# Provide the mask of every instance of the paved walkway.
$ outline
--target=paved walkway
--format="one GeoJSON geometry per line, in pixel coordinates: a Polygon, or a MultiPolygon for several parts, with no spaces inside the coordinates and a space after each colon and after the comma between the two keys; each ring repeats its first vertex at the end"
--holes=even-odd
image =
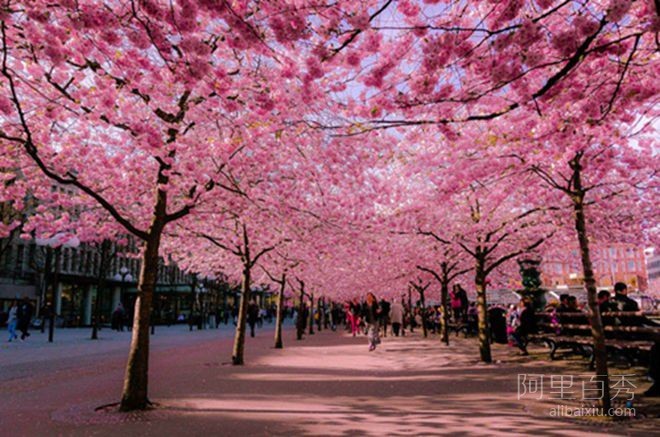
{"type": "MultiPolygon", "coordinates": [[[[0,381],[41,374],[47,374],[65,369],[92,366],[108,357],[126,357],[130,343],[131,331],[118,332],[105,327],[98,332],[99,340],[91,340],[91,328],[62,328],[55,331],[53,344],[48,342],[48,333],[32,330],[29,338],[24,341],[17,340],[0,343],[0,381]]],[[[157,326],[150,340],[152,350],[170,349],[202,341],[211,341],[218,338],[233,339],[234,325],[220,325],[219,329],[196,330],[190,332],[188,325],[157,326]]]]}
{"type": "Polygon", "coordinates": [[[520,435],[600,435],[650,433],[657,424],[647,419],[639,421],[639,426],[621,425],[605,427],[591,423],[560,420],[550,417],[546,405],[517,400],[517,374],[522,373],[551,373],[559,371],[541,360],[509,359],[514,353],[506,347],[495,346],[494,358],[508,361],[487,365],[476,362],[476,340],[457,340],[448,350],[435,338],[423,339],[416,335],[403,338],[386,338],[375,352],[368,353],[365,338],[324,331],[297,343],[292,328],[285,331],[285,350],[272,349],[272,326],[267,326],[253,339],[248,337],[245,367],[234,367],[226,364],[231,354],[231,328],[189,332],[186,327],[161,328],[153,338],[151,361],[150,397],[159,407],[149,412],[122,414],[106,411],[95,412],[94,408],[119,400],[128,343],[127,333],[108,333],[108,339],[97,342],[77,338],[75,332],[62,346],[1,348],[0,353],[0,378],[2,385],[0,404],[0,426],[14,435],[156,435],[160,436],[259,435],[520,435]],[[17,357],[23,353],[34,357],[36,364],[17,357]]]}

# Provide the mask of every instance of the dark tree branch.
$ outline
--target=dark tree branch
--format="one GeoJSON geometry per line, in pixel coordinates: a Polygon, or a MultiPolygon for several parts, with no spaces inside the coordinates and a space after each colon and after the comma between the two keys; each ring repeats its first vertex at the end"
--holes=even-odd
{"type": "Polygon", "coordinates": [[[530,252],[539,246],[553,235],[554,235],[554,230],[552,233],[537,240],[530,245],[524,248],[514,252],[508,254],[500,258],[492,263],[484,269],[485,274],[487,275],[500,265],[503,263],[524,253],[530,252]]]}
{"type": "Polygon", "coordinates": [[[226,245],[222,243],[214,237],[202,233],[198,233],[197,236],[206,239],[214,245],[233,254],[238,257],[243,257],[243,252],[239,248],[233,249],[226,245]]]}
{"type": "MultiPolygon", "coordinates": [[[[338,47],[332,50],[331,50],[330,54],[323,57],[322,60],[324,62],[331,59],[339,53],[356,39],[363,31],[362,29],[354,29],[350,34],[350,36],[338,47]]],[[[387,0],[387,2],[383,4],[383,6],[371,15],[368,22],[371,22],[387,8],[392,2],[392,0],[387,0]]]]}

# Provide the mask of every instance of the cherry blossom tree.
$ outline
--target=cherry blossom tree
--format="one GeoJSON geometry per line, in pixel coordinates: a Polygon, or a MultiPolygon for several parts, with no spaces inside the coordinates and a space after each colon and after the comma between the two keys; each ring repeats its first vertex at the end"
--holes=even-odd
{"type": "Polygon", "coordinates": [[[54,183],[72,188],[87,196],[89,205],[98,207],[142,243],[142,269],[139,276],[134,326],[120,409],[127,410],[147,408],[149,334],[148,329],[162,233],[168,225],[192,213],[200,200],[213,190],[236,196],[234,169],[228,168],[232,157],[244,152],[248,145],[257,144],[264,133],[273,135],[287,124],[277,122],[277,114],[293,106],[295,88],[289,85],[295,74],[295,43],[313,34],[293,24],[316,12],[315,8],[290,9],[285,3],[268,3],[255,14],[259,2],[232,3],[182,0],[177,2],[113,0],[101,6],[91,1],[65,1],[55,4],[39,1],[6,1],[1,6],[1,58],[2,94],[0,105],[3,121],[0,133],[3,150],[20,149],[21,166],[32,169],[27,176],[36,184],[47,187],[54,183]]]}
{"type": "MultiPolygon", "coordinates": [[[[456,279],[472,270],[472,266],[466,266],[465,259],[462,254],[458,249],[451,241],[440,238],[440,247],[434,246],[431,261],[421,261],[417,268],[421,271],[431,274],[437,281],[441,288],[441,305],[443,310],[441,332],[442,341],[448,346],[449,344],[449,334],[448,330],[449,320],[449,307],[448,303],[449,285],[456,279]]],[[[433,240],[437,241],[438,239],[436,235],[427,233],[433,240]]]]}
{"type": "MultiPolygon", "coordinates": [[[[480,353],[482,361],[491,363],[490,342],[488,334],[487,293],[488,276],[503,264],[537,248],[552,235],[553,231],[549,229],[541,230],[549,224],[544,208],[527,208],[505,202],[514,193],[508,193],[504,196],[473,187],[465,199],[463,208],[469,219],[464,224],[464,230],[458,232],[455,238],[456,244],[474,261],[474,282],[477,294],[477,303],[480,353]]],[[[445,244],[450,243],[435,232],[422,228],[421,232],[432,237],[445,244]]],[[[496,188],[491,186],[489,190],[496,188]]]]}
{"type": "MultiPolygon", "coordinates": [[[[610,142],[613,138],[602,136],[602,129],[592,130],[576,129],[570,135],[559,135],[562,145],[568,137],[573,145],[565,154],[566,159],[551,166],[540,156],[530,157],[529,169],[547,185],[548,189],[561,194],[573,210],[572,219],[576,238],[579,245],[584,284],[587,294],[590,322],[594,344],[597,377],[605,389],[603,408],[610,408],[608,371],[604,329],[598,307],[597,292],[590,238],[611,242],[631,242],[638,243],[640,238],[650,243],[657,239],[657,226],[654,219],[656,207],[653,203],[653,194],[657,189],[656,174],[657,165],[652,165],[658,159],[650,148],[651,143],[643,140],[633,147],[628,142],[629,138],[621,137],[618,141],[610,142]]],[[[552,138],[539,147],[545,151],[556,150],[558,138],[552,138]]]]}
{"type": "Polygon", "coordinates": [[[354,19],[340,22],[337,41],[329,40],[320,59],[324,79],[334,81],[342,91],[335,98],[345,109],[338,118],[309,120],[325,128],[336,129],[344,135],[358,135],[367,131],[416,126],[433,126],[449,139],[462,135],[460,125],[466,122],[485,122],[514,114],[533,120],[552,115],[554,109],[568,102],[577,104],[595,118],[606,117],[620,102],[632,98],[624,91],[626,83],[635,88],[635,98],[654,94],[653,76],[644,74],[652,60],[651,54],[657,49],[657,33],[660,28],[660,7],[655,1],[608,0],[566,1],[540,0],[473,1],[467,9],[463,3],[443,0],[428,2],[408,0],[399,2],[385,1],[368,12],[356,13],[354,19]]]}

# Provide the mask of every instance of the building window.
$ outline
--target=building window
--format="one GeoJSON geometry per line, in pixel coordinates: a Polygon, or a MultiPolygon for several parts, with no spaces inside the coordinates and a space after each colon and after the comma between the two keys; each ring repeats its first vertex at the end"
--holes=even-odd
{"type": "Polygon", "coordinates": [[[74,249],[72,249],[71,254],[71,266],[70,271],[75,272],[79,271],[78,270],[79,254],[78,250],[74,249]]]}
{"type": "Polygon", "coordinates": [[[3,266],[6,271],[10,270],[12,256],[11,256],[13,248],[15,247],[11,246],[10,247],[6,252],[4,255],[4,262],[3,266]]]}
{"type": "Polygon", "coordinates": [[[15,269],[16,274],[21,274],[23,270],[24,250],[24,245],[17,245],[16,248],[15,269]]]}
{"type": "Polygon", "coordinates": [[[70,257],[70,249],[65,247],[62,251],[62,271],[67,272],[69,271],[70,267],[69,263],[70,257]]]}
{"type": "Polygon", "coordinates": [[[612,247],[610,249],[609,247],[609,252],[610,258],[615,258],[616,256],[616,249],[612,247]]]}
{"type": "Polygon", "coordinates": [[[89,253],[85,250],[81,250],[81,255],[79,271],[83,274],[86,272],[86,267],[88,264],[88,257],[89,253]]]}
{"type": "Polygon", "coordinates": [[[634,272],[635,270],[635,262],[633,261],[628,261],[628,271],[630,272],[634,272]]]}

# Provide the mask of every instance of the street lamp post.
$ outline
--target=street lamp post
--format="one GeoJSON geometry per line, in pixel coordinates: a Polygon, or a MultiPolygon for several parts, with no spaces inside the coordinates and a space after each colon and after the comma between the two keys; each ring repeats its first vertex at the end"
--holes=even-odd
{"type": "Polygon", "coordinates": [[[126,283],[132,281],[132,276],[128,268],[124,266],[122,266],[119,270],[118,276],[121,281],[121,284],[120,301],[123,305],[126,289],[126,283]]]}
{"type": "MultiPolygon", "coordinates": [[[[117,274],[112,278],[121,283],[120,290],[120,297],[119,301],[123,306],[125,291],[126,293],[126,283],[130,282],[134,279],[130,273],[130,270],[125,266],[121,266],[117,274]]],[[[124,322],[122,319],[120,328],[123,332],[123,326],[124,322]]]]}

